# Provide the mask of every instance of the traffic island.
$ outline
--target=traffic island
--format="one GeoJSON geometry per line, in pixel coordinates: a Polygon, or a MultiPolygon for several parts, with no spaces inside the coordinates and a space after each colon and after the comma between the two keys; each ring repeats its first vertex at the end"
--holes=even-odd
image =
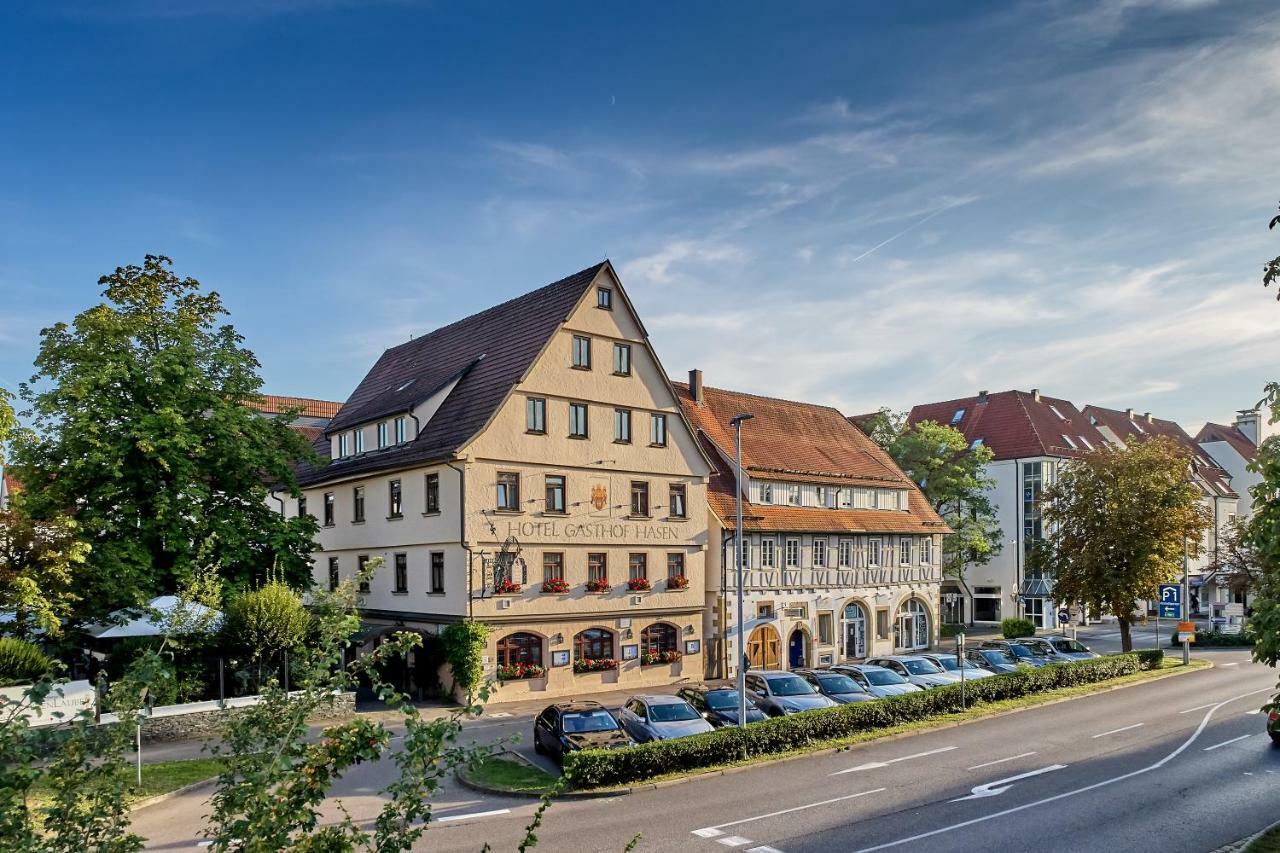
{"type": "Polygon", "coordinates": [[[455,774],[459,782],[470,789],[485,793],[538,797],[552,792],[558,787],[560,780],[532,764],[516,753],[504,752],[486,758],[475,767],[465,765],[459,768],[455,774]]]}

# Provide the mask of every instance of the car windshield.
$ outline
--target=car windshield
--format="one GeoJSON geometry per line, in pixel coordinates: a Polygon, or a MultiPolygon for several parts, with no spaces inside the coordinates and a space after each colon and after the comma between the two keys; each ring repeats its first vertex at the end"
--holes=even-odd
{"type": "Polygon", "coordinates": [[[689,721],[699,719],[700,715],[686,702],[653,704],[649,709],[650,720],[657,723],[689,721]]]}
{"type": "Polygon", "coordinates": [[[1010,652],[1014,657],[1023,658],[1029,658],[1035,656],[1033,652],[1028,648],[1024,646],[1015,644],[1011,644],[1009,647],[1010,652]]]}
{"type": "Polygon", "coordinates": [[[616,721],[607,710],[602,709],[590,711],[570,713],[563,716],[563,728],[566,733],[582,733],[614,730],[618,728],[616,721]]]}
{"type": "Polygon", "coordinates": [[[902,664],[912,675],[932,675],[941,673],[941,670],[933,664],[925,660],[902,660],[902,664]]]}
{"type": "MultiPolygon", "coordinates": [[[[948,656],[946,657],[940,657],[935,659],[942,668],[949,672],[959,671],[962,667],[960,663],[953,657],[948,656]]],[[[968,671],[980,669],[977,665],[967,660],[963,662],[963,669],[968,671]]]]}
{"type": "Polygon", "coordinates": [[[809,695],[815,693],[814,688],[803,679],[796,676],[781,676],[768,679],[769,688],[771,693],[776,696],[790,696],[809,695]]]}
{"type": "Polygon", "coordinates": [[[986,650],[982,652],[984,657],[989,663],[998,664],[1012,665],[1016,663],[1013,657],[1004,651],[996,650],[986,650]]]}
{"type": "MultiPolygon", "coordinates": [[[[716,690],[705,693],[705,700],[708,708],[718,711],[736,710],[738,705],[738,694],[736,690],[716,690]]],[[[753,708],[754,704],[748,698],[747,708],[753,708]]]]}
{"type": "Polygon", "coordinates": [[[1041,641],[1025,641],[1023,644],[1031,650],[1035,654],[1042,656],[1049,656],[1053,653],[1045,642],[1041,641]]]}
{"type": "Polygon", "coordinates": [[[1061,652],[1082,653],[1087,653],[1088,649],[1077,641],[1065,638],[1052,641],[1053,646],[1061,652]]]}
{"type": "Polygon", "coordinates": [[[844,675],[825,675],[817,677],[824,692],[835,694],[856,693],[864,693],[864,689],[852,679],[844,675]]]}
{"type": "Polygon", "coordinates": [[[864,675],[872,685],[879,686],[895,685],[907,683],[906,679],[900,675],[888,669],[867,669],[862,671],[864,675]]]}

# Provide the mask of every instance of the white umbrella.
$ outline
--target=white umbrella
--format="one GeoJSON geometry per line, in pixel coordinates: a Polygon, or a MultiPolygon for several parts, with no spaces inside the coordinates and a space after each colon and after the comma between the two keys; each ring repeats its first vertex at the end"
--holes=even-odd
{"type": "Polygon", "coordinates": [[[176,625],[180,634],[182,624],[194,623],[207,626],[209,630],[216,630],[222,619],[222,613],[195,602],[182,600],[172,595],[158,596],[150,601],[140,616],[130,617],[131,609],[124,609],[112,612],[107,623],[90,627],[89,634],[98,639],[111,639],[135,637],[159,636],[165,633],[168,625],[176,625]]]}

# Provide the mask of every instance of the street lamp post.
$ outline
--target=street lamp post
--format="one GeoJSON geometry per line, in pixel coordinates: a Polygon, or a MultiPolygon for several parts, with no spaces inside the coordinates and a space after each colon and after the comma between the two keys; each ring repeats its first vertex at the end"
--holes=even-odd
{"type": "Polygon", "coordinates": [[[745,421],[750,419],[754,416],[746,412],[732,417],[730,424],[735,430],[736,532],[737,565],[736,570],[736,644],[739,655],[736,677],[738,699],[739,727],[745,727],[747,720],[745,688],[745,674],[747,663],[744,641],[744,590],[745,538],[743,529],[742,426],[745,421]]]}

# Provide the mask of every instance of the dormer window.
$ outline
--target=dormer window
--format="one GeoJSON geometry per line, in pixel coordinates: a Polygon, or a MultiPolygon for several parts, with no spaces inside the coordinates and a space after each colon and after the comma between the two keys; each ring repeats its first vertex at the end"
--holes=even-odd
{"type": "Polygon", "coordinates": [[[394,424],[395,432],[394,432],[396,444],[403,444],[406,440],[406,419],[403,415],[395,419],[394,424]]]}
{"type": "Polygon", "coordinates": [[[797,484],[792,484],[788,486],[788,500],[789,504],[795,506],[800,504],[801,500],[801,487],[797,484]]]}
{"type": "Polygon", "coordinates": [[[1065,421],[1068,419],[1059,411],[1057,407],[1051,404],[1049,408],[1060,420],[1065,421]]]}
{"type": "Polygon", "coordinates": [[[613,305],[612,300],[612,292],[610,288],[600,286],[597,290],[597,307],[604,310],[612,310],[613,305]]]}
{"type": "Polygon", "coordinates": [[[354,451],[357,455],[365,452],[365,442],[363,429],[358,429],[354,431],[354,451]]]}
{"type": "Polygon", "coordinates": [[[338,445],[338,454],[339,458],[344,458],[350,455],[350,433],[343,433],[339,436],[338,445]]]}
{"type": "Polygon", "coordinates": [[[759,488],[760,500],[761,504],[771,504],[773,501],[773,488],[771,483],[765,482],[760,484],[759,488]]]}
{"type": "Polygon", "coordinates": [[[382,449],[388,446],[388,424],[385,422],[380,422],[377,426],[377,448],[382,449]]]}
{"type": "Polygon", "coordinates": [[[963,407],[956,410],[950,422],[950,426],[954,426],[961,422],[964,416],[966,411],[963,407]]]}
{"type": "Polygon", "coordinates": [[[1078,448],[1076,444],[1071,437],[1065,434],[1060,435],[1064,440],[1069,448],[1074,450],[1078,448]]]}

